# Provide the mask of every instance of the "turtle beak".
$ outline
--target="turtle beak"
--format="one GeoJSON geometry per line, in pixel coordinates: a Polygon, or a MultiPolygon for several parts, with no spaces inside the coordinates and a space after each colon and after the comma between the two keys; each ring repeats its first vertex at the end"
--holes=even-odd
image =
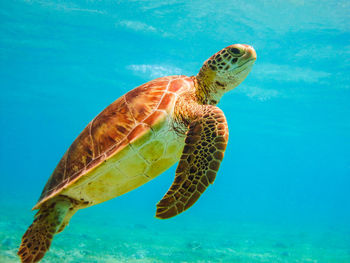
{"type": "Polygon", "coordinates": [[[257,56],[256,52],[252,46],[247,45],[243,44],[244,47],[245,45],[245,55],[243,56],[244,58],[250,60],[254,60],[254,62],[257,58],[257,56]]]}

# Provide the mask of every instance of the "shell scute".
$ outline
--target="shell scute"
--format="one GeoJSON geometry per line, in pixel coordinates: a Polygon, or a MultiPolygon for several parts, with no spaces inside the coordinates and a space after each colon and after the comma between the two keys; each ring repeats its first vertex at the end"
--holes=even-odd
{"type": "MultiPolygon", "coordinates": [[[[94,156],[96,157],[100,155],[110,147],[116,143],[121,141],[125,137],[125,133],[121,132],[121,130],[130,131],[135,125],[135,120],[132,114],[129,110],[126,102],[124,97],[121,97],[109,106],[98,115],[90,124],[90,143],[94,148],[94,156]]],[[[78,151],[77,154],[81,156],[81,151],[78,151]]]]}
{"type": "Polygon", "coordinates": [[[185,83],[185,82],[182,78],[178,78],[180,79],[177,79],[171,82],[170,87],[169,85],[168,91],[173,92],[177,92],[181,89],[182,89],[185,83]]]}
{"type": "Polygon", "coordinates": [[[175,101],[176,97],[175,94],[170,93],[166,93],[163,98],[158,107],[159,110],[164,110],[168,109],[168,106],[175,101]]]}
{"type": "Polygon", "coordinates": [[[147,94],[131,96],[127,96],[130,94],[126,94],[125,97],[129,110],[131,114],[134,119],[139,121],[142,120],[148,116],[156,107],[159,102],[159,101],[164,93],[164,91],[158,94],[155,94],[151,92],[147,94]]]}

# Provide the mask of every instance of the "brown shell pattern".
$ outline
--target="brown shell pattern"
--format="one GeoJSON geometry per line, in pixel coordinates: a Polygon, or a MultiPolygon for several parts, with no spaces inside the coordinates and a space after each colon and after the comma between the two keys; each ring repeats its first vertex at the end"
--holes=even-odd
{"type": "Polygon", "coordinates": [[[125,94],[110,105],[91,121],[87,126],[75,140],[63,156],[47,183],[41,195],[37,204],[34,208],[38,208],[41,204],[51,197],[59,193],[63,188],[68,186],[82,176],[105,160],[119,151],[149,130],[152,126],[166,117],[166,114],[172,110],[176,98],[175,94],[180,93],[192,86],[193,82],[190,77],[182,76],[171,76],[153,80],[138,87],[125,94]]]}

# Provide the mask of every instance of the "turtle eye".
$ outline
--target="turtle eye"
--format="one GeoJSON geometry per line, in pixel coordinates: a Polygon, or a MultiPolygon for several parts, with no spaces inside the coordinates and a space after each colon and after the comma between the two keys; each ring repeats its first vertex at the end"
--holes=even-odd
{"type": "Polygon", "coordinates": [[[231,48],[230,51],[234,54],[240,54],[240,53],[239,49],[235,48],[231,48]]]}
{"type": "Polygon", "coordinates": [[[227,50],[232,54],[232,55],[236,57],[239,56],[243,55],[244,51],[243,53],[243,50],[240,49],[235,47],[232,47],[227,50]]]}

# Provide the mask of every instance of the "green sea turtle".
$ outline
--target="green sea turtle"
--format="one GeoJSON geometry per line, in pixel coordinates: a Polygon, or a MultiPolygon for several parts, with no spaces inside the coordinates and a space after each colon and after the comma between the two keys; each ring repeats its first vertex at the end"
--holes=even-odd
{"type": "Polygon", "coordinates": [[[250,45],[235,44],[227,47],[212,56],[204,63],[197,76],[171,76],[155,79],[130,91],[115,101],[93,119],[71,145],[58,164],[48,181],[34,209],[39,209],[32,224],[24,234],[18,253],[22,261],[27,263],[38,262],[49,248],[54,235],[62,231],[76,211],[108,200],[126,193],[148,182],[179,161],[173,184],[165,195],[157,205],[156,217],[163,219],[175,216],[192,206],[209,185],[213,183],[222,160],[228,139],[228,129],[224,113],[216,106],[223,94],[233,89],[243,81],[250,71],[256,59],[256,53],[250,45]]]}

